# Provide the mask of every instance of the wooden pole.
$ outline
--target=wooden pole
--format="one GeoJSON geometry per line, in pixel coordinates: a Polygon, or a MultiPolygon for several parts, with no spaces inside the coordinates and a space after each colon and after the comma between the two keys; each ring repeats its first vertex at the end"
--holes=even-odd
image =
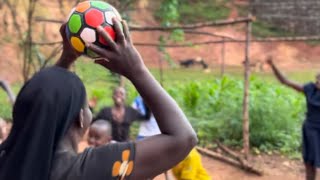
{"type": "Polygon", "coordinates": [[[220,63],[221,69],[221,76],[222,78],[225,72],[225,44],[224,40],[225,40],[223,37],[223,41],[221,47],[221,65],[220,63]]]}
{"type": "Polygon", "coordinates": [[[250,144],[249,135],[250,137],[249,130],[249,94],[250,82],[249,84],[250,76],[250,61],[249,56],[250,52],[250,48],[251,28],[251,22],[247,22],[246,25],[247,25],[246,30],[246,37],[245,56],[245,60],[244,67],[245,65],[244,77],[244,88],[243,107],[243,146],[245,157],[247,160],[250,152],[250,144]]]}
{"type": "Polygon", "coordinates": [[[221,154],[219,153],[214,152],[210,150],[199,147],[196,147],[197,150],[202,154],[215,159],[229,164],[233,166],[238,167],[248,172],[255,174],[259,176],[261,176],[263,175],[263,171],[262,170],[255,167],[247,161],[243,161],[241,164],[239,161],[229,157],[221,154]]]}
{"type": "Polygon", "coordinates": [[[163,65],[162,60],[163,56],[161,51],[161,55],[159,59],[159,70],[160,80],[160,84],[163,88],[163,65]]]}

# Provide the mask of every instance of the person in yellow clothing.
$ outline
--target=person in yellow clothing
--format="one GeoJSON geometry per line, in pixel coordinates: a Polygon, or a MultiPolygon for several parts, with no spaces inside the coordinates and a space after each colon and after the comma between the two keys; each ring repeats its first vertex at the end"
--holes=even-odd
{"type": "Polygon", "coordinates": [[[193,149],[186,158],[173,168],[172,171],[173,175],[178,179],[176,180],[211,180],[211,178],[202,165],[201,158],[201,157],[197,150],[195,149],[193,149]]]}

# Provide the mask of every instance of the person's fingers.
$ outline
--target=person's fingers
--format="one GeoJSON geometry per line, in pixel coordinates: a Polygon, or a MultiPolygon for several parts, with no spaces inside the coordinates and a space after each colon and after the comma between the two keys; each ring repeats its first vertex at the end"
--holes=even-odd
{"type": "Polygon", "coordinates": [[[122,22],[124,34],[127,41],[130,43],[132,42],[131,39],[131,38],[128,25],[126,21],[123,20],[122,22]]]}
{"type": "Polygon", "coordinates": [[[117,45],[116,44],[112,39],[108,33],[106,32],[102,26],[98,26],[97,29],[98,34],[99,34],[104,38],[108,45],[110,49],[115,50],[117,49],[117,45]]]}
{"type": "Polygon", "coordinates": [[[106,58],[99,57],[97,58],[92,59],[96,62],[97,61],[101,61],[102,60],[108,62],[110,62],[110,60],[106,58]]]}
{"type": "Polygon", "coordinates": [[[125,43],[125,37],[123,32],[121,26],[120,22],[115,18],[112,19],[114,26],[114,27],[116,34],[116,38],[118,43],[123,44],[125,43]]]}
{"type": "Polygon", "coordinates": [[[96,53],[104,58],[108,58],[110,53],[111,53],[109,50],[105,49],[91,43],[86,43],[86,47],[96,53]]]}
{"type": "Polygon", "coordinates": [[[113,66],[111,62],[110,64],[108,59],[104,59],[100,58],[101,59],[98,59],[94,61],[95,63],[105,67],[106,68],[110,70],[113,70],[113,66]]]}

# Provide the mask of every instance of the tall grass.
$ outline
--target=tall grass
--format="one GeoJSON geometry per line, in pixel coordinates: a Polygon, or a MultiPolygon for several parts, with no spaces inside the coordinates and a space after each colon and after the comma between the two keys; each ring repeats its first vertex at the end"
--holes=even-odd
{"type": "MultiPolygon", "coordinates": [[[[167,89],[169,93],[176,99],[185,111],[197,131],[201,144],[208,145],[217,140],[223,141],[224,143],[235,146],[240,146],[242,142],[242,109],[243,83],[237,79],[225,76],[224,78],[210,81],[205,81],[191,82],[187,84],[177,84],[167,89]]],[[[278,84],[266,82],[260,78],[251,77],[250,98],[250,142],[252,146],[264,151],[270,150],[275,150],[287,153],[299,150],[300,144],[300,129],[304,111],[304,96],[278,84]]]]}

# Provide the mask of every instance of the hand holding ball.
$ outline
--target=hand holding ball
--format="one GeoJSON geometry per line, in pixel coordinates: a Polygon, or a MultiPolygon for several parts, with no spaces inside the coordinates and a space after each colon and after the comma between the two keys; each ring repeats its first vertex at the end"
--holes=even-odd
{"type": "Polygon", "coordinates": [[[113,40],[116,40],[116,33],[114,29],[114,25],[112,19],[116,18],[121,21],[121,16],[115,8],[109,4],[105,2],[99,1],[86,1],[80,3],[71,11],[66,28],[66,32],[67,38],[73,48],[78,52],[94,58],[99,56],[93,52],[89,49],[85,47],[85,43],[91,43],[104,48],[108,48],[108,44],[102,36],[98,34],[96,28],[101,25],[104,29],[113,40]]]}

